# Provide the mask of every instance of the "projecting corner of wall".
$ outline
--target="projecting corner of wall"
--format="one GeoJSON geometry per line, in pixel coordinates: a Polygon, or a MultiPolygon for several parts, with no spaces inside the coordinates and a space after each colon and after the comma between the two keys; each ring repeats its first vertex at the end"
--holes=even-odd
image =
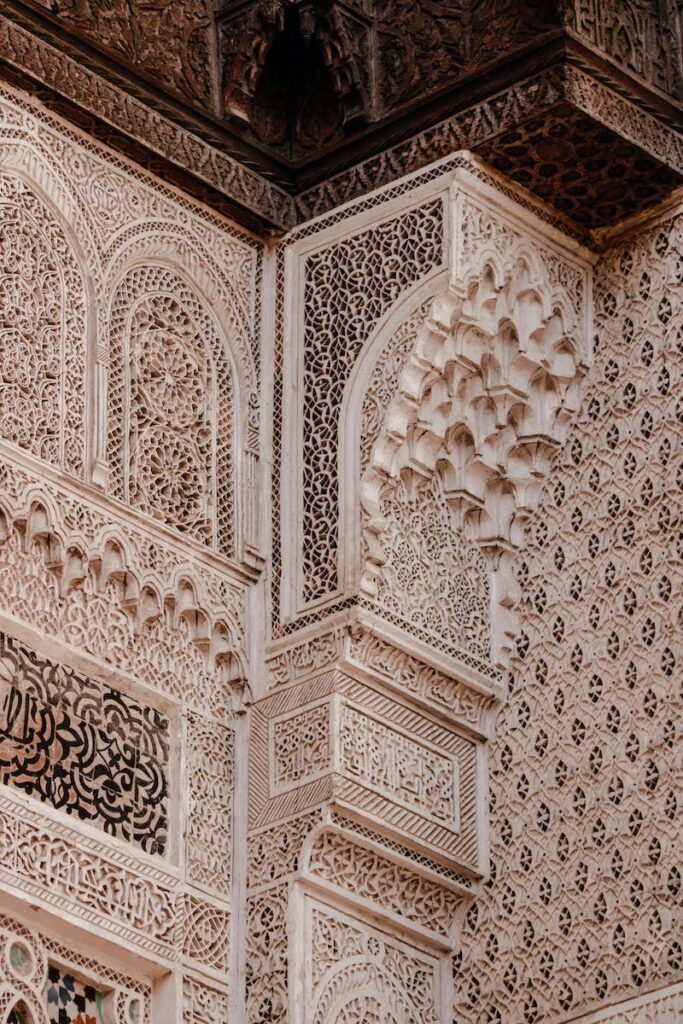
{"type": "Polygon", "coordinates": [[[448,985],[443,982],[465,912],[489,871],[487,749],[506,690],[507,657],[516,629],[514,564],[544,485],[580,404],[582,382],[591,360],[591,256],[548,214],[465,153],[298,233],[283,242],[279,275],[282,394],[276,409],[276,509],[271,638],[267,654],[265,695],[251,708],[250,783],[249,949],[261,957],[249,983],[250,1020],[260,1020],[265,989],[277,990],[278,1019],[300,1024],[372,1018],[375,1002],[425,1024],[449,1019],[448,985]]]}

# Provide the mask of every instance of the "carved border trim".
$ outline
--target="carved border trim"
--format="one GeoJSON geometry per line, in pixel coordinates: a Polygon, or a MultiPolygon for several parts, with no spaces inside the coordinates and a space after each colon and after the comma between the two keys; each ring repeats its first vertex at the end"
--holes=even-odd
{"type": "Polygon", "coordinates": [[[570,66],[550,68],[514,84],[381,153],[355,165],[295,196],[204,138],[167,117],[6,16],[0,15],[0,52],[8,64],[32,78],[113,128],[108,141],[125,150],[129,138],[136,151],[132,157],[144,163],[152,150],[171,166],[153,168],[155,172],[176,179],[178,167],[214,194],[203,197],[210,205],[228,201],[251,216],[285,231],[419,169],[461,148],[472,148],[566,99],[640,146],[646,137],[654,157],[681,169],[681,142],[675,129],[599,81],[591,69],[570,66]],[[638,119],[639,132],[624,133],[622,118],[638,119]],[[606,115],[607,100],[620,108],[620,120],[606,115]]]}
{"type": "Polygon", "coordinates": [[[285,229],[294,225],[294,208],[291,196],[259,174],[147,105],[57,48],[52,46],[6,16],[0,14],[0,50],[5,60],[21,71],[26,72],[97,118],[110,124],[176,166],[180,165],[202,182],[278,228],[285,229]]]}

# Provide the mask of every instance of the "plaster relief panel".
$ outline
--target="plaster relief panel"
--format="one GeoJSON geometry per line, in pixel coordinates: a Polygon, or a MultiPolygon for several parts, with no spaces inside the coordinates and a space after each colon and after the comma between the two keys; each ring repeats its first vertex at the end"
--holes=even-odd
{"type": "Polygon", "coordinates": [[[4,314],[0,331],[0,435],[49,463],[82,479],[86,464],[86,371],[88,355],[88,309],[83,269],[60,215],[25,178],[0,172],[0,223],[2,234],[0,249],[0,305],[4,314]]]}
{"type": "Polygon", "coordinates": [[[459,765],[457,759],[448,757],[415,741],[411,736],[401,734],[353,707],[343,704],[340,725],[341,734],[340,757],[342,773],[374,793],[378,793],[399,804],[447,826],[455,831],[459,830],[459,765]]]}
{"type": "Polygon", "coordinates": [[[511,695],[499,717],[491,749],[491,849],[496,881],[480,894],[466,918],[456,976],[456,1017],[472,1024],[483,1014],[504,1024],[521,1021],[668,1022],[680,1019],[680,992],[663,993],[676,981],[683,962],[678,924],[681,902],[678,748],[680,744],[680,597],[682,501],[680,451],[683,309],[681,305],[682,218],[679,210],[629,237],[603,255],[594,273],[596,358],[589,372],[582,407],[545,485],[524,548],[516,557],[515,574],[521,591],[519,630],[511,661],[511,695]]]}
{"type": "Polygon", "coordinates": [[[304,408],[295,411],[288,401],[276,410],[276,417],[284,416],[282,440],[275,441],[289,460],[293,449],[301,452],[301,463],[296,465],[292,479],[280,482],[296,496],[296,505],[282,504],[283,524],[289,530],[297,521],[297,562],[290,565],[292,553],[285,548],[284,583],[278,578],[274,599],[290,620],[309,606],[337,597],[343,585],[338,568],[339,490],[339,436],[341,407],[345,389],[362,347],[395,302],[403,295],[445,264],[444,198],[432,195],[419,205],[413,201],[391,218],[380,212],[374,225],[362,224],[340,241],[337,231],[327,232],[330,242],[293,235],[281,249],[280,258],[287,263],[283,281],[288,320],[280,322],[280,360],[286,352],[301,352],[294,363],[289,357],[283,366],[285,399],[294,393],[289,388],[301,387],[304,408]],[[297,580],[296,593],[289,593],[291,579],[297,580]]]}
{"type": "Polygon", "coordinates": [[[168,717],[137,700],[45,658],[4,634],[0,634],[0,781],[68,813],[77,820],[91,822],[110,835],[132,842],[148,853],[164,854],[167,845],[168,823],[170,738],[168,717]]]}
{"type": "Polygon", "coordinates": [[[442,479],[436,474],[425,489],[413,494],[404,484],[382,505],[382,515],[387,525],[383,540],[386,559],[376,581],[376,594],[373,606],[383,618],[432,645],[451,657],[485,674],[491,673],[491,593],[488,567],[482,553],[465,536],[446,498],[442,479]]]}
{"type": "Polygon", "coordinates": [[[271,727],[272,793],[282,792],[297,786],[303,781],[308,781],[328,772],[333,767],[333,741],[331,733],[334,728],[332,721],[333,708],[331,704],[325,703],[293,715],[276,720],[271,727]]]}
{"type": "Polygon", "coordinates": [[[235,736],[233,728],[191,711],[187,718],[188,806],[188,826],[186,843],[187,873],[192,884],[217,891],[224,896],[229,892],[232,878],[233,846],[233,816],[235,761],[235,736]]]}
{"type": "Polygon", "coordinates": [[[421,872],[418,865],[398,856],[396,847],[378,844],[375,837],[360,830],[351,834],[338,817],[335,827],[330,827],[320,833],[311,846],[305,868],[306,874],[314,879],[323,880],[327,888],[333,891],[335,887],[364,901],[376,911],[380,909],[416,926],[421,926],[425,933],[447,942],[455,941],[465,893],[456,885],[448,883],[445,878],[432,875],[424,863],[421,872]]]}
{"type": "Polygon", "coordinates": [[[372,827],[380,825],[413,844],[422,843],[432,851],[468,865],[472,870],[482,870],[477,821],[484,778],[478,760],[477,743],[464,735],[459,735],[338,671],[330,672],[280,698],[267,698],[255,705],[252,714],[252,765],[250,814],[253,827],[282,818],[293,811],[322,804],[344,807],[372,827]],[[269,781],[267,789],[256,767],[265,751],[269,751],[269,781]],[[304,693],[327,692],[327,698],[308,705],[304,693]],[[301,699],[302,705],[270,717],[273,711],[301,699]]]}
{"type": "Polygon", "coordinates": [[[417,1024],[440,1024],[446,1020],[442,982],[442,966],[438,959],[423,952],[390,933],[384,933],[343,911],[305,895],[303,899],[305,964],[302,1009],[293,1019],[299,1024],[393,1024],[413,1021],[417,1024]]]}
{"type": "Polygon", "coordinates": [[[233,550],[235,503],[233,380],[224,342],[213,319],[191,287],[174,272],[160,265],[134,268],[119,285],[111,308],[109,407],[109,458],[112,491],[122,500],[230,556],[233,550]]]}
{"type": "Polygon", "coordinates": [[[221,1024],[228,1019],[228,994],[224,991],[208,984],[202,979],[196,978],[186,974],[183,979],[183,1009],[182,1024],[221,1024]]]}

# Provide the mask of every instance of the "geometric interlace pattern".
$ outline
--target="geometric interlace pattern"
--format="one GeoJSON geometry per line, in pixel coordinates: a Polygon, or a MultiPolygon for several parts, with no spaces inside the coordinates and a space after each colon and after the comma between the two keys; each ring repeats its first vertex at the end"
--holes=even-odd
{"type": "Polygon", "coordinates": [[[681,463],[683,336],[683,218],[651,229],[605,257],[597,269],[595,285],[596,354],[578,418],[552,470],[516,571],[522,591],[521,627],[512,668],[510,700],[498,718],[491,754],[492,850],[493,874],[482,897],[469,910],[455,967],[456,1021],[471,1024],[530,1024],[574,1018],[580,1011],[640,992],[681,970],[683,959],[675,923],[681,907],[680,826],[677,822],[676,729],[681,716],[674,648],[681,621],[681,566],[683,559],[683,467],[681,463]]]}
{"type": "Polygon", "coordinates": [[[77,261],[62,228],[51,211],[23,180],[3,173],[0,177],[0,311],[0,434],[24,449],[75,476],[82,476],[84,465],[84,404],[86,315],[85,290],[77,261]]]}
{"type": "Polygon", "coordinates": [[[441,478],[435,474],[429,484],[414,499],[402,484],[390,501],[384,503],[382,512],[387,522],[384,539],[386,561],[377,579],[377,593],[373,605],[383,618],[407,630],[413,635],[485,673],[491,672],[490,631],[490,597],[487,567],[480,551],[465,538],[444,498],[441,478]]]}

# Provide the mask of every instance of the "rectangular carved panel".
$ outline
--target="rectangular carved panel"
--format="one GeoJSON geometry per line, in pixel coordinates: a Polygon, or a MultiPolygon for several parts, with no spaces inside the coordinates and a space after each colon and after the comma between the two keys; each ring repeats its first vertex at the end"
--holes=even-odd
{"type": "Polygon", "coordinates": [[[196,886],[212,888],[225,894],[230,889],[232,862],[234,759],[234,731],[206,717],[192,712],[188,716],[187,741],[189,773],[186,863],[187,877],[196,886]]]}
{"type": "Polygon", "coordinates": [[[0,633],[0,781],[104,830],[109,834],[136,844],[148,853],[164,854],[167,842],[168,804],[169,722],[160,712],[114,689],[45,658],[18,641],[0,633]]]}
{"type": "Polygon", "coordinates": [[[341,723],[341,760],[343,773],[374,791],[381,793],[423,815],[445,823],[452,828],[457,827],[458,813],[458,764],[455,758],[445,756],[404,734],[344,704],[341,723]]]}
{"type": "Polygon", "coordinates": [[[326,703],[305,710],[293,717],[289,716],[273,723],[272,736],[273,790],[279,792],[297,785],[302,781],[318,777],[331,768],[332,758],[330,719],[330,705],[326,703]]]}
{"type": "MultiPolygon", "coordinates": [[[[412,849],[418,846],[428,857],[443,857],[478,873],[485,867],[481,833],[481,809],[485,777],[479,755],[481,741],[446,723],[439,723],[378,687],[333,670],[265,698],[251,708],[250,829],[260,829],[273,823],[288,821],[303,810],[327,804],[385,834],[388,829],[398,842],[407,840],[412,849]],[[268,773],[261,767],[267,759],[268,773]]],[[[270,869],[267,855],[261,854],[266,878],[270,869]]]]}

